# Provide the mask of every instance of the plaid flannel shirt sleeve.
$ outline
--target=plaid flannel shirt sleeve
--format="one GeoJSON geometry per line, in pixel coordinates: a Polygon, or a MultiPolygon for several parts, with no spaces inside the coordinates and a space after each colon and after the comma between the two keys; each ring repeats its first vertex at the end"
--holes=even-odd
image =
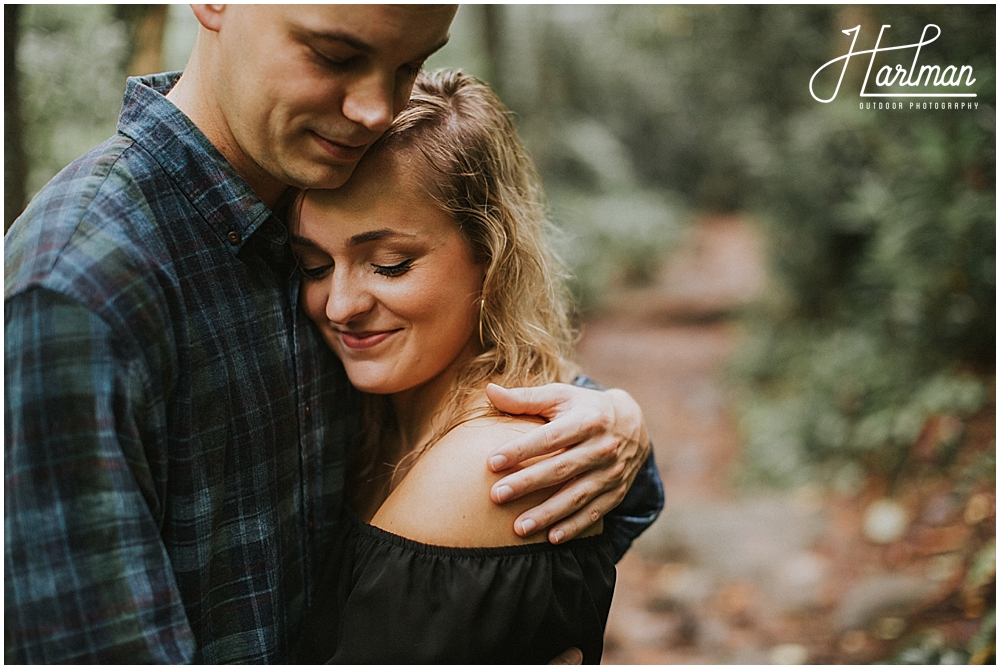
{"type": "MultiPolygon", "coordinates": [[[[652,449],[650,453],[622,502],[605,516],[605,532],[609,533],[616,557],[616,561],[621,559],[637,537],[655,521],[664,506],[665,500],[664,490],[652,449]]],[[[585,375],[580,375],[573,381],[573,385],[594,389],[603,390],[602,386],[585,375]]]]}
{"type": "Polygon", "coordinates": [[[107,324],[73,300],[46,289],[34,288],[5,299],[5,661],[9,663],[154,662],[178,663],[192,660],[194,641],[153,511],[156,503],[141,439],[143,426],[136,407],[145,401],[143,374],[138,363],[128,357],[107,324]]]}

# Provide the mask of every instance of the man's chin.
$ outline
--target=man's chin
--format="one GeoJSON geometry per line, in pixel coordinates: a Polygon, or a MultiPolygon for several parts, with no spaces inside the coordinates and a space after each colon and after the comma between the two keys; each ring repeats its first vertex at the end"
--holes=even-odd
{"type": "Polygon", "coordinates": [[[289,175],[288,184],[301,190],[312,189],[335,189],[344,185],[352,175],[356,167],[357,163],[332,167],[325,165],[323,169],[293,175],[289,175]]]}

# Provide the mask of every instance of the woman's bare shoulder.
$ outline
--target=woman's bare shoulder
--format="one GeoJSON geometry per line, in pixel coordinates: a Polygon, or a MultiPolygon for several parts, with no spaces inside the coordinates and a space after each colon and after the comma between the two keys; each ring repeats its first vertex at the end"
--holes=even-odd
{"type": "Polygon", "coordinates": [[[487,468],[487,458],[496,447],[536,428],[544,422],[539,419],[503,416],[474,419],[453,429],[423,455],[374,516],[372,524],[395,534],[433,545],[468,547],[488,547],[540,542],[546,539],[544,532],[524,539],[515,534],[513,528],[515,519],[523,512],[548,498],[553,491],[544,490],[501,505],[494,504],[490,497],[490,488],[504,475],[494,473],[487,468]]]}

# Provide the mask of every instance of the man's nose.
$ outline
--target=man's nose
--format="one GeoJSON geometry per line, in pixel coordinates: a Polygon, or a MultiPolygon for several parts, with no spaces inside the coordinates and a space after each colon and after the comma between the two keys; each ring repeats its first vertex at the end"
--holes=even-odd
{"type": "Polygon", "coordinates": [[[344,99],[343,112],[346,118],[362,125],[371,132],[381,133],[388,129],[394,117],[395,76],[384,73],[376,72],[367,75],[355,82],[344,99]]]}

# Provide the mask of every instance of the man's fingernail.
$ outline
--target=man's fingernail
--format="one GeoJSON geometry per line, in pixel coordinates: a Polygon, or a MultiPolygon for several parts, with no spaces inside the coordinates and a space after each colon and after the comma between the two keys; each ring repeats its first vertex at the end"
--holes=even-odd
{"type": "Polygon", "coordinates": [[[491,457],[489,463],[491,468],[495,471],[503,469],[507,464],[507,458],[502,455],[496,455],[491,457]]]}
{"type": "Polygon", "coordinates": [[[557,530],[554,534],[553,539],[553,543],[561,543],[565,537],[565,532],[561,530],[557,530]]]}
{"type": "Polygon", "coordinates": [[[512,496],[513,492],[512,487],[505,485],[498,487],[495,494],[500,502],[504,502],[512,496]]]}
{"type": "Polygon", "coordinates": [[[521,528],[524,536],[526,536],[535,530],[536,526],[536,522],[531,519],[527,519],[521,522],[521,528]]]}

